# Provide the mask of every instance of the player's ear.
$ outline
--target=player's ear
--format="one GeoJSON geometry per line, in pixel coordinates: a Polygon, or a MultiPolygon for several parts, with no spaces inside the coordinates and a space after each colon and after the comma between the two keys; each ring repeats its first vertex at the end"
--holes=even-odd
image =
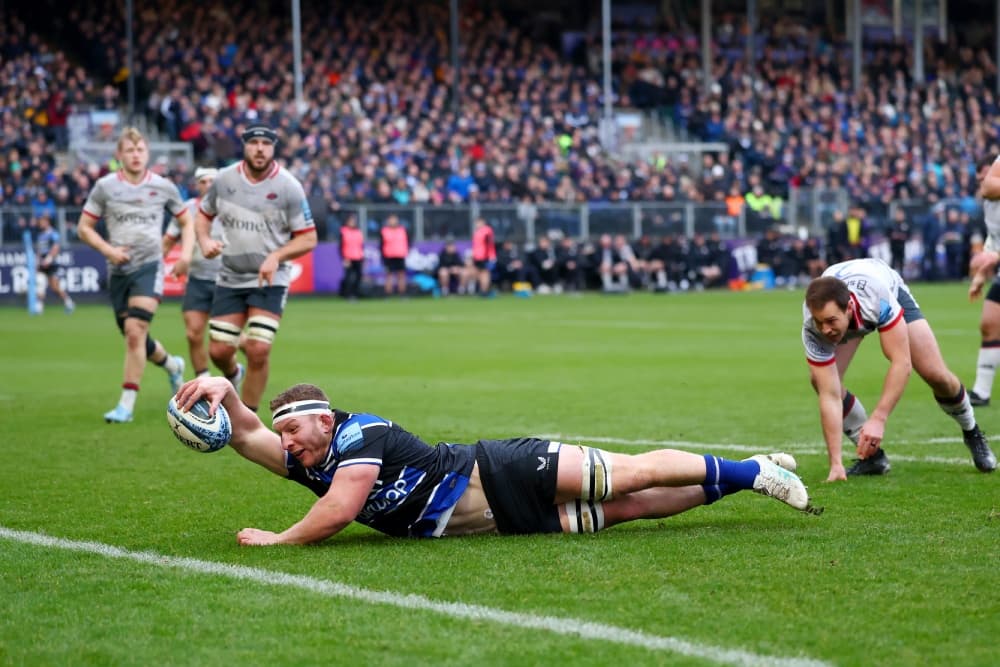
{"type": "Polygon", "coordinates": [[[320,422],[324,432],[332,433],[333,429],[334,422],[333,413],[327,413],[325,414],[320,414],[319,416],[320,422]]]}

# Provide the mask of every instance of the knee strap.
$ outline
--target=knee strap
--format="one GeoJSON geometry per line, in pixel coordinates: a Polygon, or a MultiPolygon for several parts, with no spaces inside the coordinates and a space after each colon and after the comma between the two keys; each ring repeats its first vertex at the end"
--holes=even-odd
{"type": "Polygon", "coordinates": [[[154,314],[153,312],[139,307],[128,307],[125,317],[138,319],[148,323],[152,321],[154,314]]]}
{"type": "Polygon", "coordinates": [[[276,333],[280,325],[280,321],[270,317],[262,315],[256,315],[248,319],[247,324],[247,339],[260,341],[269,344],[273,344],[276,333]]]}
{"type": "Polygon", "coordinates": [[[601,450],[585,446],[580,446],[583,453],[581,491],[581,500],[591,503],[607,501],[613,497],[612,480],[612,470],[611,459],[601,450]]]}
{"type": "Polygon", "coordinates": [[[211,319],[209,322],[210,336],[210,340],[224,343],[233,347],[238,347],[239,339],[242,328],[234,324],[222,320],[211,319]]]}
{"type": "Polygon", "coordinates": [[[575,500],[565,504],[570,533],[595,533],[605,527],[605,520],[602,503],[597,503],[575,500]]]}

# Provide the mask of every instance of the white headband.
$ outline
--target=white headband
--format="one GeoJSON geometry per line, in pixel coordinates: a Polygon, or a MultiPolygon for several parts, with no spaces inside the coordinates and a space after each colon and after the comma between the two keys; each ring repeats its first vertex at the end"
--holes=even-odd
{"type": "Polygon", "coordinates": [[[307,399],[288,403],[281,406],[274,410],[272,418],[272,427],[279,422],[290,418],[304,415],[319,414],[330,414],[331,411],[329,402],[315,399],[307,399]]]}

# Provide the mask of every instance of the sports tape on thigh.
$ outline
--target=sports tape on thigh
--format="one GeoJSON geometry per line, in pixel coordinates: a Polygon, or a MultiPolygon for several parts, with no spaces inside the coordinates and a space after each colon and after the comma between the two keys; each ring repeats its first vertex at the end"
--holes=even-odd
{"type": "Polygon", "coordinates": [[[209,321],[210,339],[214,341],[221,342],[234,347],[238,346],[239,338],[242,328],[234,324],[220,320],[212,319],[209,321]]]}
{"type": "Polygon", "coordinates": [[[604,528],[605,522],[602,503],[594,503],[575,500],[564,504],[567,515],[570,533],[594,533],[604,528]]]}
{"type": "Polygon", "coordinates": [[[280,321],[273,318],[261,315],[256,315],[248,319],[247,324],[247,338],[251,340],[256,340],[272,344],[278,329],[280,325],[280,321]]]}
{"type": "Polygon", "coordinates": [[[602,502],[612,498],[612,470],[611,459],[601,450],[585,446],[580,446],[583,453],[581,476],[581,500],[589,502],[602,502]]]}

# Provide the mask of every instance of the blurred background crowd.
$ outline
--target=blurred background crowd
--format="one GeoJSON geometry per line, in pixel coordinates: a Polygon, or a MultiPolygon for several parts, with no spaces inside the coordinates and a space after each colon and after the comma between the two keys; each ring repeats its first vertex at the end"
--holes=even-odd
{"type": "MultiPolygon", "coordinates": [[[[251,121],[280,127],[279,159],[305,186],[323,239],[334,240],[345,216],[361,214],[363,230],[374,236],[382,220],[378,211],[501,206],[536,222],[539,207],[564,206],[572,218],[578,212],[631,204],[625,228],[575,222],[508,229],[502,215],[492,222],[498,237],[531,252],[542,235],[594,248],[602,234],[622,235],[640,258],[653,245],[670,242],[685,256],[714,235],[721,241],[742,238],[780,274],[807,275],[822,263],[878,251],[888,260],[898,251],[910,277],[957,279],[965,275],[968,254],[982,236],[975,176],[976,161],[1000,153],[997,67],[990,52],[992,15],[984,21],[969,9],[953,11],[943,40],[928,37],[920,54],[924,80],[915,79],[913,39],[865,33],[861,86],[853,86],[849,44],[840,22],[818,21],[812,12],[763,11],[756,28],[752,63],[747,62],[747,15],[715,2],[710,82],[703,81],[697,3],[662,3],[615,15],[612,48],[614,107],[635,113],[644,131],[619,126],[618,144],[628,139],[710,143],[713,149],[677,155],[653,150],[630,155],[601,141],[602,93],[600,3],[570,14],[518,9],[518,4],[460,1],[461,66],[456,83],[450,58],[448,2],[302,3],[303,104],[296,104],[287,3],[256,2],[251,10],[231,3],[166,0],[152,7],[137,5],[134,23],[135,100],[138,123],[153,141],[189,143],[192,162],[163,155],[151,165],[189,194],[194,165],[225,166],[240,157],[239,131],[251,121]],[[711,211],[704,222],[689,223],[690,206],[711,211]],[[807,193],[810,215],[801,219],[807,193]],[[906,251],[916,242],[928,252],[906,251]]],[[[126,40],[120,1],[100,0],[79,7],[41,0],[30,13],[17,11],[17,3],[0,5],[0,204],[5,242],[41,215],[57,218],[72,241],[75,218],[95,180],[116,167],[114,160],[74,150],[73,114],[86,114],[88,139],[113,141],[127,115],[126,40]]],[[[446,224],[439,237],[463,235],[446,224]]]]}

